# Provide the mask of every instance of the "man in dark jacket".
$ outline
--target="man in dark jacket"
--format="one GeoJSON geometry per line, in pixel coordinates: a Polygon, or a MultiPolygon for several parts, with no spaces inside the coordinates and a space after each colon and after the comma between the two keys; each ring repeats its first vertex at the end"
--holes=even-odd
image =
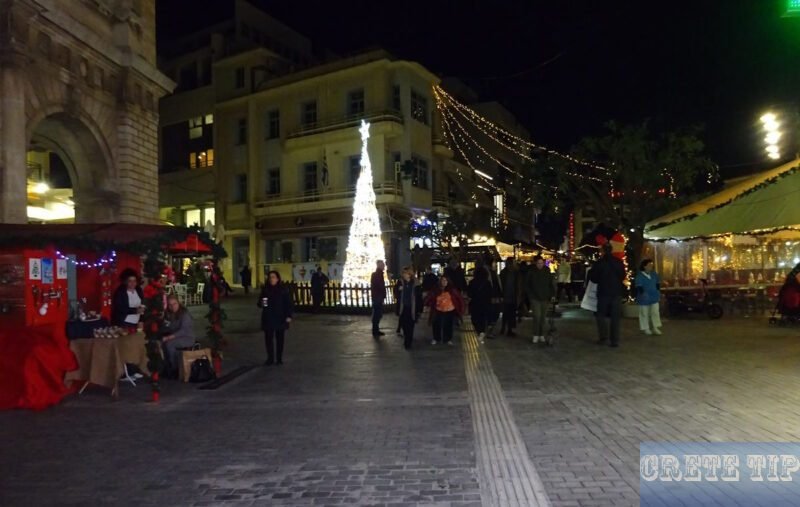
{"type": "Polygon", "coordinates": [[[311,293],[313,305],[313,312],[318,314],[320,307],[324,302],[324,295],[325,287],[329,282],[328,277],[322,272],[322,268],[318,266],[316,271],[312,274],[311,281],[311,293]]]}
{"type": "Polygon", "coordinates": [[[371,277],[371,294],[373,306],[372,319],[372,333],[374,338],[377,339],[381,336],[386,335],[380,329],[379,325],[383,315],[384,303],[386,296],[386,289],[384,277],[384,272],[385,266],[384,261],[380,260],[377,263],[377,268],[371,277]]]}
{"type": "Polygon", "coordinates": [[[520,277],[520,273],[516,265],[513,257],[506,258],[506,266],[500,271],[500,280],[503,290],[503,309],[501,329],[500,334],[506,333],[510,337],[515,335],[513,331],[516,326],[516,313],[519,302],[522,285],[522,281],[520,277]]]}
{"type": "Polygon", "coordinates": [[[525,281],[524,288],[530,302],[533,321],[533,334],[532,343],[545,342],[545,324],[547,313],[550,303],[556,292],[556,285],[555,280],[549,268],[541,256],[536,256],[533,265],[528,271],[525,281]]]}
{"type": "Polygon", "coordinates": [[[625,271],[623,262],[612,255],[611,245],[605,244],[602,250],[602,257],[594,264],[589,273],[589,279],[597,285],[597,307],[596,318],[599,337],[598,344],[603,344],[610,339],[610,347],[619,347],[620,329],[620,322],[622,310],[622,301],[626,290],[624,285],[625,271]]]}
{"type": "Polygon", "coordinates": [[[459,291],[464,292],[467,288],[466,278],[464,270],[455,258],[452,258],[449,263],[448,267],[445,268],[443,273],[453,284],[459,291]]]}

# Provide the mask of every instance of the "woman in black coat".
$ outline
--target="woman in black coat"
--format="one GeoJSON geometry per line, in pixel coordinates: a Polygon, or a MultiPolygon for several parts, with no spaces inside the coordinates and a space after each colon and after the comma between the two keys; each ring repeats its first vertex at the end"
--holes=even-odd
{"type": "Polygon", "coordinates": [[[482,266],[476,266],[473,278],[468,285],[469,309],[472,323],[479,340],[482,344],[486,335],[486,330],[492,309],[493,287],[489,279],[489,272],[482,266]]]}
{"type": "Polygon", "coordinates": [[[139,285],[139,279],[135,271],[131,269],[125,269],[120,276],[120,284],[114,293],[112,301],[111,323],[116,326],[122,327],[131,331],[135,331],[138,326],[141,316],[144,310],[143,303],[144,299],[142,289],[139,285]]]}
{"type": "Polygon", "coordinates": [[[264,365],[282,364],[282,358],[285,334],[292,320],[293,304],[288,290],[281,282],[280,274],[276,271],[269,271],[267,283],[261,291],[258,303],[258,307],[262,308],[261,325],[264,332],[267,359],[264,365]],[[277,351],[274,347],[277,340],[277,351]]]}

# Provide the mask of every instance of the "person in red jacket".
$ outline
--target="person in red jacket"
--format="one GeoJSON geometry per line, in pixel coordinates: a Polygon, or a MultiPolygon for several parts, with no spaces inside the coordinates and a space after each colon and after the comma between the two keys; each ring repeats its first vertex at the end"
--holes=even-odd
{"type": "Polygon", "coordinates": [[[433,339],[431,343],[434,345],[441,341],[449,345],[453,345],[452,340],[454,323],[457,318],[464,314],[464,301],[458,288],[450,282],[450,281],[445,275],[439,279],[439,285],[429,293],[426,303],[431,309],[433,325],[433,339]]]}

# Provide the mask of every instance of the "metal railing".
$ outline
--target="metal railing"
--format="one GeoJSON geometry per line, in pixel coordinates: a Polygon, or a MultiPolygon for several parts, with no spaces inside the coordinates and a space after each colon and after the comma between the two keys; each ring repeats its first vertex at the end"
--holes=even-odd
{"type": "Polygon", "coordinates": [[[362,119],[372,123],[383,121],[388,121],[403,124],[403,116],[399,111],[391,110],[380,110],[378,111],[368,111],[356,114],[322,120],[318,120],[310,124],[303,125],[298,128],[291,130],[287,135],[287,139],[322,133],[340,129],[353,127],[359,125],[362,119]]]}
{"type": "MultiPolygon", "coordinates": [[[[325,190],[308,191],[298,194],[287,196],[283,196],[277,195],[266,200],[255,203],[255,208],[264,208],[284,205],[303,204],[301,203],[327,201],[341,199],[353,199],[355,196],[355,191],[352,187],[347,189],[325,190]]],[[[374,185],[376,196],[394,196],[401,197],[403,194],[401,187],[395,183],[383,183],[374,185]]]]}

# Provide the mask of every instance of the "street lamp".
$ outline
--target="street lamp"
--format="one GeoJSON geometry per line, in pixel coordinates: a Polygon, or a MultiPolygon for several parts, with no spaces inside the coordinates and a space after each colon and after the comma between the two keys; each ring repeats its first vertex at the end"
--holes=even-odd
{"type": "Polygon", "coordinates": [[[782,134],[779,130],[780,124],[775,113],[769,112],[762,115],[760,119],[766,132],[766,135],[764,139],[767,144],[766,147],[766,151],[770,159],[777,160],[781,157],[778,144],[782,135],[782,134]]]}

